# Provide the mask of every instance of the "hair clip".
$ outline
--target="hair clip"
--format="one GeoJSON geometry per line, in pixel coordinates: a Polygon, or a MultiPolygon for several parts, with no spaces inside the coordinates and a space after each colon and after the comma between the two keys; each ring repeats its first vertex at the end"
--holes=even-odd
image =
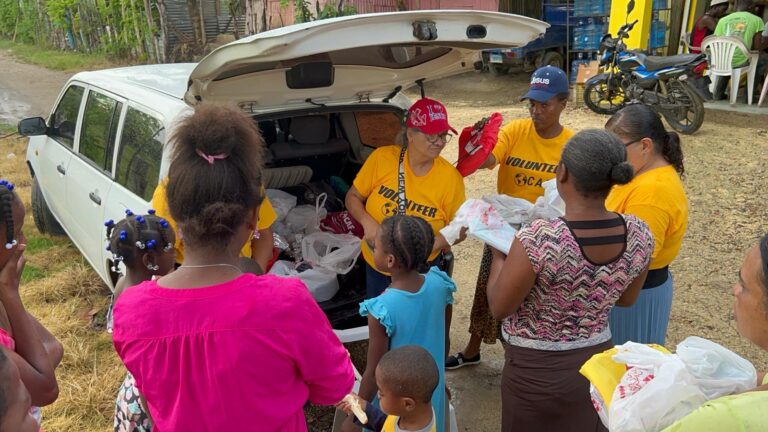
{"type": "Polygon", "coordinates": [[[161,227],[166,228],[166,230],[170,226],[168,221],[164,219],[160,219],[159,223],[161,227]]]}
{"type": "Polygon", "coordinates": [[[149,249],[154,249],[157,244],[157,242],[153,239],[146,242],[146,247],[149,249]]]}
{"type": "Polygon", "coordinates": [[[12,240],[12,241],[5,244],[5,248],[9,250],[11,249],[18,244],[16,239],[12,240]]]}
{"type": "Polygon", "coordinates": [[[133,216],[133,212],[129,209],[126,209],[125,212],[126,216],[131,217],[129,216],[133,216]]]}
{"type": "Polygon", "coordinates": [[[4,186],[4,185],[8,184],[8,181],[4,179],[0,179],[0,185],[4,186]]]}
{"type": "Polygon", "coordinates": [[[108,228],[114,226],[115,224],[113,220],[111,219],[106,221],[105,220],[104,226],[108,228]]]}
{"type": "Polygon", "coordinates": [[[150,209],[146,212],[150,215],[155,215],[156,211],[154,209],[150,209]]]}
{"type": "Polygon", "coordinates": [[[143,216],[139,215],[137,216],[136,217],[136,221],[140,224],[144,224],[145,222],[145,220],[143,216]]]}
{"type": "Polygon", "coordinates": [[[106,247],[106,251],[111,251],[111,246],[108,244],[106,247]]]}
{"type": "Polygon", "coordinates": [[[124,241],[127,239],[127,232],[125,230],[121,230],[120,234],[119,235],[119,240],[124,241]]]}
{"type": "Polygon", "coordinates": [[[142,250],[146,249],[146,245],[140,241],[136,241],[135,246],[142,250]]]}
{"type": "Polygon", "coordinates": [[[170,243],[167,243],[163,249],[164,252],[168,252],[174,248],[173,244],[169,242],[170,243]]]}
{"type": "Polygon", "coordinates": [[[9,182],[5,185],[6,187],[9,191],[13,191],[14,187],[14,184],[13,184],[9,182]]]}

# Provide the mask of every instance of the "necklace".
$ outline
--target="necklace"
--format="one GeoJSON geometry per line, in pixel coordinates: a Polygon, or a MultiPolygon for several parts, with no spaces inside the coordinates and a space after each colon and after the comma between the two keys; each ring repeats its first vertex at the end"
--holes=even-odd
{"type": "Polygon", "coordinates": [[[200,265],[186,265],[182,264],[179,268],[201,268],[222,267],[230,267],[242,272],[242,270],[237,266],[231,264],[223,263],[216,263],[218,264],[200,265]]]}

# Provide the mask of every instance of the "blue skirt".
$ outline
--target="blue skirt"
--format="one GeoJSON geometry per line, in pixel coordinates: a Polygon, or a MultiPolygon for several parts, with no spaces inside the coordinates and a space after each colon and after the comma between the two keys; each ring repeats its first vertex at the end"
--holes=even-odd
{"type": "Polygon", "coordinates": [[[656,287],[642,290],[635,304],[629,307],[614,306],[610,314],[609,321],[613,343],[617,346],[629,341],[647,344],[651,343],[665,345],[665,338],[668,326],[673,296],[673,280],[671,272],[666,282],[656,287]]]}

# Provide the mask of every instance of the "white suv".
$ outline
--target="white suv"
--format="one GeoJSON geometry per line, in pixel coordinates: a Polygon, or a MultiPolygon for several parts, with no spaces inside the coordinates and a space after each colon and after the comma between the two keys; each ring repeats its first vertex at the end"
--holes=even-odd
{"type": "MultiPolygon", "coordinates": [[[[27,158],[33,180],[32,203],[33,218],[40,232],[68,235],[103,280],[112,288],[117,277],[111,270],[111,254],[105,250],[104,219],[121,219],[125,209],[147,209],[157,182],[167,174],[170,154],[166,141],[178,117],[199,101],[236,103],[258,122],[270,152],[265,173],[266,188],[284,188],[337,175],[350,184],[366,157],[378,146],[392,144],[404,111],[411,103],[400,91],[424,80],[433,80],[473,69],[477,50],[524,45],[544,32],[549,25],[533,19],[507,14],[471,11],[421,11],[349,16],[287,27],[241,39],[217,49],[198,64],[175,64],[142,66],[78,73],[65,85],[49,119],[31,118],[19,122],[19,133],[30,137],[27,158]]],[[[365,294],[365,274],[361,266],[340,278],[341,290],[332,300],[320,303],[344,343],[367,338],[366,321],[358,316],[358,303],[365,294]]]]}

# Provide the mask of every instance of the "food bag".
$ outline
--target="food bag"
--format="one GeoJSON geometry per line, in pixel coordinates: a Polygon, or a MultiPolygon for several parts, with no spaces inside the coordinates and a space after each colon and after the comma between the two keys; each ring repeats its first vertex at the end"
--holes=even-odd
{"type": "Polygon", "coordinates": [[[361,251],[361,239],[351,234],[337,234],[319,231],[308,235],[301,240],[301,251],[303,259],[308,262],[315,268],[319,268],[339,274],[346,274],[352,269],[361,251]]]}
{"type": "Polygon", "coordinates": [[[310,268],[304,271],[300,272],[296,270],[296,265],[289,261],[281,260],[275,262],[268,274],[290,277],[298,277],[306,286],[310,293],[317,302],[321,302],[329,300],[335,296],[339,289],[339,285],[336,273],[319,268],[310,268]]]}
{"type": "Polygon", "coordinates": [[[277,215],[277,221],[281,221],[286,218],[287,214],[297,205],[297,198],[289,193],[276,189],[266,189],[265,193],[277,215]]]}

